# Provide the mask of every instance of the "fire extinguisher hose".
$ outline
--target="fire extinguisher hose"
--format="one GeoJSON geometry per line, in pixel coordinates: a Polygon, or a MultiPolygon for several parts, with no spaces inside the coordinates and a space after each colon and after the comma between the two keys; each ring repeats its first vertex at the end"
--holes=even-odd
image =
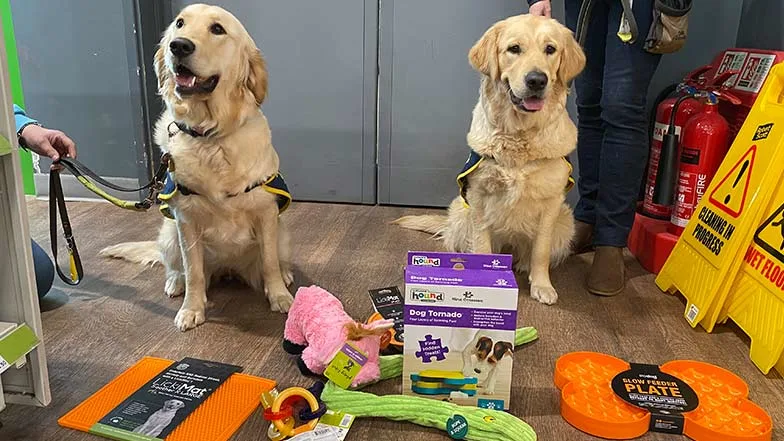
{"type": "MultiPolygon", "coordinates": [[[[653,101],[649,117],[649,128],[648,133],[653,135],[656,122],[656,113],[660,103],[671,96],[674,92],[678,91],[679,83],[674,83],[664,88],[655,98],[653,101]]],[[[648,177],[648,168],[646,167],[639,191],[638,200],[642,201],[645,197],[646,185],[648,177]]],[[[647,164],[650,158],[646,157],[645,163],[647,164]]],[[[649,149],[649,155],[650,153],[650,147],[649,149]]]]}
{"type": "Polygon", "coordinates": [[[675,119],[679,107],[682,102],[688,99],[694,99],[693,94],[687,93],[677,99],[673,107],[670,117],[667,133],[663,135],[661,152],[654,190],[653,200],[654,204],[667,205],[672,204],[675,191],[675,185],[678,172],[678,135],[676,135],[675,119]]]}
{"type": "Polygon", "coordinates": [[[661,102],[670,97],[673,93],[677,91],[679,87],[679,83],[674,83],[667,86],[657,95],[653,101],[649,117],[649,129],[648,133],[653,133],[655,126],[656,114],[658,107],[661,103],[661,102]]]}

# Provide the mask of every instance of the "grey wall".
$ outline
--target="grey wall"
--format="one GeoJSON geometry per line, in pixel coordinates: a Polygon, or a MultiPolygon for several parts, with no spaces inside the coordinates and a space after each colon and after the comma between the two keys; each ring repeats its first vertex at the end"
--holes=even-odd
{"type": "MultiPolygon", "coordinates": [[[[11,0],[11,4],[27,111],[47,126],[62,130],[77,142],[80,160],[103,176],[137,179],[144,168],[139,156],[144,131],[141,121],[141,94],[138,78],[132,1],[57,0],[11,0]]],[[[41,160],[42,170],[47,171],[49,162],[41,160]]]]}
{"type": "MultiPolygon", "coordinates": [[[[269,74],[269,95],[262,108],[271,125],[273,143],[280,156],[282,172],[295,199],[343,202],[375,202],[375,133],[377,2],[373,0],[332,0],[326,3],[303,0],[271,1],[221,0],[212,3],[226,8],[238,17],[249,31],[266,58],[269,74]]],[[[171,3],[175,14],[185,5],[196,2],[176,0],[171,3]]]]}
{"type": "Polygon", "coordinates": [[[744,0],[737,41],[737,47],[749,47],[761,49],[780,50],[784,48],[784,2],[780,0],[744,0]]]}

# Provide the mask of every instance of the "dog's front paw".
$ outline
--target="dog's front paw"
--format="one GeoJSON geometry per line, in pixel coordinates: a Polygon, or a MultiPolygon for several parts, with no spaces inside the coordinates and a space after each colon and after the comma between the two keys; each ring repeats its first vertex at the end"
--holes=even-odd
{"type": "Polygon", "coordinates": [[[184,276],[178,274],[167,277],[165,284],[165,294],[169,297],[176,297],[182,295],[185,290],[184,276]]]}
{"type": "Polygon", "coordinates": [[[265,292],[269,300],[271,309],[274,312],[287,313],[289,310],[294,300],[293,296],[288,291],[284,286],[278,289],[265,287],[265,292]]]}
{"type": "Polygon", "coordinates": [[[532,285],[530,289],[530,293],[532,298],[544,304],[550,305],[555,304],[558,298],[558,295],[555,289],[551,286],[532,285]]]}
{"type": "Polygon", "coordinates": [[[196,327],[204,323],[205,321],[205,313],[203,309],[198,310],[181,308],[178,312],[175,318],[175,325],[179,330],[183,332],[196,327]]]}

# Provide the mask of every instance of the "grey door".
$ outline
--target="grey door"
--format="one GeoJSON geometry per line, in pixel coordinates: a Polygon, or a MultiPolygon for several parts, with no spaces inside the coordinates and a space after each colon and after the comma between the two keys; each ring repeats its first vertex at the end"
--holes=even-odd
{"type": "MultiPolygon", "coordinates": [[[[100,175],[122,185],[132,186],[147,174],[146,127],[142,121],[142,97],[135,31],[134,3],[128,1],[62,0],[10,0],[27,112],[47,126],[65,131],[77,144],[80,160],[100,175]]],[[[77,196],[91,194],[78,184],[64,175],[64,186],[68,195],[77,196]]],[[[48,183],[45,176],[39,174],[36,178],[37,193],[47,193],[48,183]]],[[[40,160],[40,170],[46,174],[49,164],[48,160],[40,160]]]]}
{"type": "MultiPolygon", "coordinates": [[[[281,168],[295,200],[308,200],[375,203],[375,134],[377,2],[366,0],[333,0],[326,2],[303,0],[272,1],[222,0],[211,3],[224,7],[238,17],[249,31],[264,55],[269,69],[269,96],[262,108],[271,125],[273,143],[281,158],[281,168]]],[[[172,7],[175,14],[185,5],[197,2],[175,0],[172,7]]]]}
{"type": "Polygon", "coordinates": [[[469,152],[465,138],[471,121],[471,112],[478,97],[479,75],[469,65],[467,55],[470,48],[493,23],[509,16],[526,12],[523,0],[432,0],[428,1],[406,0],[381,0],[380,22],[379,131],[379,202],[404,205],[446,206],[456,194],[455,177],[467,158],[469,152]]]}

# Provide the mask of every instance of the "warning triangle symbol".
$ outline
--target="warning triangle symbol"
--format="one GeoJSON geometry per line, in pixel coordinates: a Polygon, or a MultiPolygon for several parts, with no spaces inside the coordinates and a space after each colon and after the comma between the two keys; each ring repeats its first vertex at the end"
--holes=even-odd
{"type": "Polygon", "coordinates": [[[784,263],[784,204],[782,204],[771,216],[767,218],[757,230],[754,237],[754,242],[777,259],[780,263],[784,263]]]}
{"type": "Polygon", "coordinates": [[[742,213],[748,192],[751,174],[754,166],[754,161],[756,154],[756,145],[753,145],[723,178],[718,185],[710,195],[710,202],[718,208],[734,218],[737,218],[742,213]]]}

